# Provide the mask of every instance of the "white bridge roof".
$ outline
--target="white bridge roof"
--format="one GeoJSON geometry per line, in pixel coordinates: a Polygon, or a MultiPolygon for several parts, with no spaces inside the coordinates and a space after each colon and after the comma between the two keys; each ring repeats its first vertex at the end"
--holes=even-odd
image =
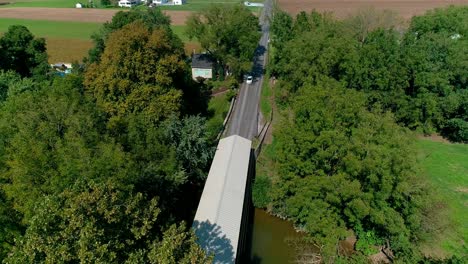
{"type": "Polygon", "coordinates": [[[243,207],[247,181],[251,148],[251,141],[239,136],[235,135],[220,140],[210,169],[194,220],[193,227],[198,238],[198,244],[209,254],[215,253],[214,263],[234,263],[236,257],[237,249],[241,226],[243,207]]]}

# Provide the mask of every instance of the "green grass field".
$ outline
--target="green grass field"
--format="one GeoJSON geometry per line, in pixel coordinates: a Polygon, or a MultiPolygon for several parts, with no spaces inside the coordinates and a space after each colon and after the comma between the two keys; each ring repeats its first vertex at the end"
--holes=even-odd
{"type": "MultiPolygon", "coordinates": [[[[28,20],[4,18],[0,18],[0,32],[6,32],[11,25],[25,25],[36,37],[48,37],[66,39],[66,38],[73,39],[89,40],[91,36],[94,32],[98,31],[102,24],[98,23],[72,22],[63,22],[40,20],[28,20]]],[[[173,31],[185,42],[189,40],[185,33],[185,26],[179,25],[181,26],[172,26],[173,31]]]]}
{"type": "Polygon", "coordinates": [[[42,20],[28,20],[4,18],[0,18],[0,32],[6,32],[9,26],[14,25],[23,25],[27,27],[35,36],[40,37],[44,37],[63,38],[89,40],[91,35],[95,32],[101,27],[100,23],[69,22],[46,21],[42,20]]]}
{"type": "Polygon", "coordinates": [[[435,142],[428,139],[422,139],[417,142],[419,153],[419,158],[425,174],[433,185],[439,192],[448,205],[448,215],[454,228],[447,233],[449,234],[444,235],[442,240],[435,242],[440,244],[435,246],[440,246],[447,254],[466,255],[468,251],[467,243],[468,241],[468,145],[464,144],[452,144],[440,142],[435,142]]]}

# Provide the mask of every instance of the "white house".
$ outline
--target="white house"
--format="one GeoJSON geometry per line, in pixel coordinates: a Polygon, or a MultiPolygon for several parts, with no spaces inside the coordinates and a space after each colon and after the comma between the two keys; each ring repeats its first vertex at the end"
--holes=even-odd
{"type": "Polygon", "coordinates": [[[182,5],[186,3],[186,1],[184,0],[173,0],[173,4],[176,5],[182,5]]]}
{"type": "Polygon", "coordinates": [[[121,7],[132,7],[137,5],[141,2],[138,0],[121,0],[118,2],[118,6],[121,7]]]}
{"type": "Polygon", "coordinates": [[[213,78],[214,66],[214,62],[212,58],[207,54],[193,54],[192,57],[192,78],[197,81],[197,77],[201,77],[204,79],[211,79],[213,78]]]}
{"type": "Polygon", "coordinates": [[[164,4],[165,4],[169,1],[167,0],[153,0],[152,3],[155,4],[159,5],[164,4]]]}

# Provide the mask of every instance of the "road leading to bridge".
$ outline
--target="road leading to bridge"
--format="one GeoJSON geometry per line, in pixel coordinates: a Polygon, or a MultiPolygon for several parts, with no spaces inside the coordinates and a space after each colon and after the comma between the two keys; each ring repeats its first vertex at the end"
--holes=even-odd
{"type": "Polygon", "coordinates": [[[245,82],[241,85],[239,94],[227,129],[226,136],[238,135],[251,140],[258,134],[258,119],[259,113],[258,109],[261,89],[263,81],[263,75],[266,63],[269,34],[269,17],[271,16],[272,8],[272,0],[265,0],[263,11],[260,17],[260,22],[262,34],[254,56],[254,65],[252,71],[252,75],[254,78],[252,84],[246,84],[245,82]]]}

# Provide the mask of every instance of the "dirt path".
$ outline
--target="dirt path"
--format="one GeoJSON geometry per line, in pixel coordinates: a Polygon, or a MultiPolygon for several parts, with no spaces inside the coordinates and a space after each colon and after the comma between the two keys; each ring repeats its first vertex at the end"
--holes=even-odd
{"type": "Polygon", "coordinates": [[[405,19],[408,19],[415,15],[420,15],[433,8],[451,5],[468,5],[468,0],[278,0],[281,8],[286,11],[292,14],[296,14],[303,10],[308,12],[314,9],[320,12],[329,11],[334,12],[335,16],[339,18],[343,18],[352,14],[361,9],[372,7],[378,10],[388,9],[396,12],[405,19]]]}
{"type": "MultiPolygon", "coordinates": [[[[0,8],[0,18],[30,19],[35,20],[65,21],[84,22],[92,22],[103,23],[111,20],[114,14],[120,10],[96,9],[86,9],[64,8],[0,8]]],[[[163,11],[170,16],[173,25],[185,25],[186,19],[192,13],[189,11],[163,11]]]]}

